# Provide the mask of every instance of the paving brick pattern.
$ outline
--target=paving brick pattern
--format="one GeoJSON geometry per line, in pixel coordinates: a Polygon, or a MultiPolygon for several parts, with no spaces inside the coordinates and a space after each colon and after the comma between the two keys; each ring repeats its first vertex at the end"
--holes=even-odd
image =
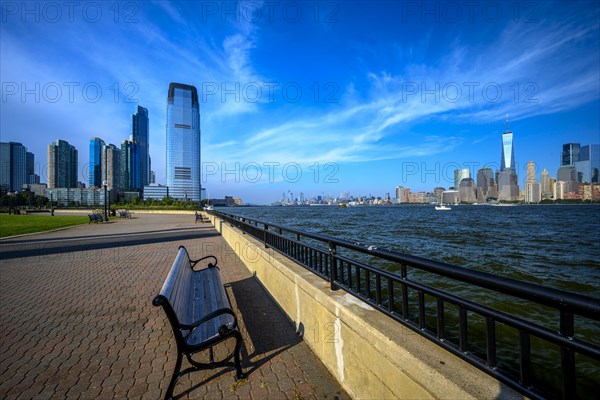
{"type": "MultiPolygon", "coordinates": [[[[206,224],[195,224],[191,215],[140,215],[135,218],[102,225],[87,225],[66,230],[0,241],[0,398],[13,399],[114,399],[159,399],[163,397],[176,361],[176,345],[168,322],[161,308],[153,307],[151,301],[160,289],[180,244],[186,246],[194,259],[213,253],[218,257],[224,284],[239,319],[244,342],[242,350],[244,371],[248,379],[236,382],[234,368],[221,368],[191,373],[180,379],[174,392],[182,398],[305,399],[347,399],[347,395],[306,345],[294,332],[294,328],[215,230],[206,224]]],[[[226,351],[227,343],[217,353],[226,351]]]]}

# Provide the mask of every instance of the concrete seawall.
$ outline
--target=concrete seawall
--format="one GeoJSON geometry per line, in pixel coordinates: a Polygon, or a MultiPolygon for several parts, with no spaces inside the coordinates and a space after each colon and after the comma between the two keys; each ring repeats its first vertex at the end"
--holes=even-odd
{"type": "Polygon", "coordinates": [[[247,267],[257,278],[296,327],[303,339],[353,398],[436,399],[473,399],[521,398],[523,397],[491,377],[374,309],[366,303],[343,291],[331,291],[327,282],[286,257],[273,250],[216,217],[209,216],[214,226],[247,267]]]}

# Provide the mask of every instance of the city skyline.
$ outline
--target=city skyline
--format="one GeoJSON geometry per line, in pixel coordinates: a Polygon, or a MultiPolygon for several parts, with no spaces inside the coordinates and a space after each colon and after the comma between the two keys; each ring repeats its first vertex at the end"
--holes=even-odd
{"type": "MultiPolygon", "coordinates": [[[[596,144],[600,132],[598,6],[592,1],[565,4],[561,2],[539,3],[536,10],[527,9],[528,2],[497,3],[502,16],[485,15],[481,6],[472,12],[463,8],[459,19],[447,14],[441,2],[429,11],[407,9],[404,2],[344,3],[319,3],[316,10],[310,4],[286,2],[271,14],[267,3],[251,9],[239,2],[233,15],[226,13],[217,1],[215,13],[202,7],[207,2],[135,3],[136,9],[109,10],[107,5],[97,21],[79,12],[70,20],[66,9],[58,21],[50,21],[38,2],[39,17],[3,12],[1,35],[2,106],[0,129],[2,142],[20,142],[34,153],[42,171],[48,139],[64,139],[80,150],[86,149],[92,136],[117,144],[132,131],[130,117],[141,103],[148,109],[150,154],[157,183],[166,183],[165,87],[171,82],[184,82],[198,87],[202,135],[203,186],[215,197],[233,194],[255,203],[268,203],[285,191],[377,193],[401,185],[423,190],[449,185],[454,169],[500,168],[498,153],[505,114],[510,114],[510,128],[515,131],[515,166],[520,186],[524,186],[528,160],[554,173],[561,165],[560,147],[566,143],[596,144]],[[302,11],[296,21],[292,5],[302,11]]],[[[86,159],[80,158],[79,181],[87,181],[86,159]]]]}
{"type": "MultiPolygon", "coordinates": [[[[469,203],[478,199],[482,201],[489,197],[503,201],[524,201],[528,203],[537,203],[544,199],[556,199],[556,188],[550,190],[550,184],[561,183],[559,200],[563,198],[563,193],[578,193],[580,183],[598,183],[600,166],[600,144],[564,143],[560,155],[560,165],[555,176],[550,177],[546,168],[542,168],[534,161],[528,161],[523,185],[520,185],[514,173],[514,153],[513,132],[508,130],[507,120],[506,131],[502,133],[501,161],[496,171],[495,177],[489,163],[480,168],[477,163],[470,163],[469,167],[453,170],[453,186],[448,187],[449,191],[456,190],[457,201],[469,203]],[[502,196],[502,186],[509,182],[509,196],[502,196]],[[463,194],[463,189],[474,194],[473,199],[463,194]],[[503,172],[508,172],[508,180],[502,184],[503,172]],[[467,180],[468,187],[462,188],[462,180],[467,180]],[[539,185],[534,188],[527,185],[539,185]]],[[[184,184],[170,185],[174,189],[168,195],[179,200],[195,200],[200,198],[201,194],[187,196],[192,193],[193,182],[191,170],[195,169],[192,175],[198,175],[200,160],[192,158],[191,143],[199,143],[200,131],[190,136],[186,130],[192,130],[200,116],[197,107],[197,92],[195,87],[172,82],[169,86],[168,110],[179,118],[177,124],[171,117],[171,129],[167,128],[167,134],[174,146],[165,152],[178,162],[172,164],[173,175],[182,173],[182,167],[175,168],[174,164],[191,166],[190,170],[184,184]],[[179,134],[173,135],[174,126],[180,130],[179,134]],[[176,91],[180,98],[175,103],[176,91]]],[[[123,139],[121,149],[112,144],[106,144],[101,138],[92,137],[89,146],[89,186],[101,187],[102,185],[91,184],[95,176],[101,174],[101,178],[106,180],[110,191],[116,183],[115,201],[125,191],[130,191],[123,183],[130,171],[138,170],[131,161],[135,146],[134,141],[123,139]],[[128,165],[123,170],[120,165],[128,165]]],[[[22,159],[17,164],[27,171],[25,180],[29,183],[40,183],[40,177],[34,173],[33,162],[35,155],[20,143],[2,143],[2,159],[13,159],[6,156],[13,147],[21,149],[23,154],[22,159]]],[[[48,177],[54,169],[55,181],[59,176],[56,168],[59,158],[57,150],[50,151],[53,147],[68,146],[75,155],[68,155],[78,163],[78,150],[60,138],[48,146],[48,177]]],[[[9,185],[15,179],[22,179],[19,175],[8,171],[16,165],[12,161],[8,163],[2,161],[2,185],[9,185]]],[[[347,199],[351,192],[346,191],[338,197],[322,190],[321,195],[315,195],[310,198],[347,199]]],[[[290,201],[303,203],[304,194],[301,188],[299,197],[293,197],[293,192],[288,189],[289,199],[284,191],[283,202],[290,201]]],[[[433,189],[413,191],[410,194],[429,195],[446,188],[438,186],[433,189]]],[[[74,174],[72,167],[63,168],[65,177],[60,179],[72,181],[74,174]]],[[[382,195],[362,194],[357,196],[362,198],[381,199],[382,195]]],[[[78,181],[73,187],[85,187],[85,183],[78,181]]],[[[404,186],[396,186],[396,195],[395,199],[399,199],[398,188],[404,186]]],[[[197,189],[207,190],[198,184],[197,189]]],[[[165,189],[168,185],[157,185],[165,189]]],[[[164,189],[159,189],[157,193],[163,193],[164,189]]],[[[388,188],[378,188],[384,192],[388,188]]],[[[385,197],[389,200],[389,191],[385,197]]],[[[351,198],[357,198],[354,194],[351,198]]]]}

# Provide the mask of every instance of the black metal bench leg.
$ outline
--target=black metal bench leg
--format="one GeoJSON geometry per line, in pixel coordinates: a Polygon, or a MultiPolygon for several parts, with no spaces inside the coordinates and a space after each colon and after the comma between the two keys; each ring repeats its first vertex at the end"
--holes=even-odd
{"type": "Polygon", "coordinates": [[[182,355],[179,351],[176,363],[172,377],[165,396],[165,400],[169,400],[173,398],[173,393],[175,386],[176,383],[179,377],[181,367],[182,363],[182,355]]]}
{"type": "Polygon", "coordinates": [[[236,370],[237,371],[236,376],[237,379],[243,379],[244,375],[242,371],[241,364],[240,356],[242,340],[241,334],[239,332],[235,332],[235,335],[236,341],[234,358],[236,370]]]}

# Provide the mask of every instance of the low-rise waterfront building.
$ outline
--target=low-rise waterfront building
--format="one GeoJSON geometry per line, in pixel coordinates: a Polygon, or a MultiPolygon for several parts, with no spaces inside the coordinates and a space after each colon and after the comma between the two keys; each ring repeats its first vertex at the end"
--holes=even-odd
{"type": "Polygon", "coordinates": [[[150,199],[161,200],[169,196],[169,187],[160,184],[152,183],[152,184],[144,186],[143,191],[143,199],[146,200],[150,199]]]}
{"type": "Polygon", "coordinates": [[[455,190],[448,190],[443,192],[442,197],[442,203],[447,204],[455,204],[459,203],[460,199],[459,195],[459,191],[455,190]]]}
{"type": "MultiPolygon", "coordinates": [[[[55,201],[62,206],[73,206],[96,207],[103,206],[105,203],[105,192],[104,188],[89,187],[91,188],[50,188],[46,189],[45,194],[46,197],[55,201]]],[[[111,191],[106,191],[110,199],[111,191]]]]}

